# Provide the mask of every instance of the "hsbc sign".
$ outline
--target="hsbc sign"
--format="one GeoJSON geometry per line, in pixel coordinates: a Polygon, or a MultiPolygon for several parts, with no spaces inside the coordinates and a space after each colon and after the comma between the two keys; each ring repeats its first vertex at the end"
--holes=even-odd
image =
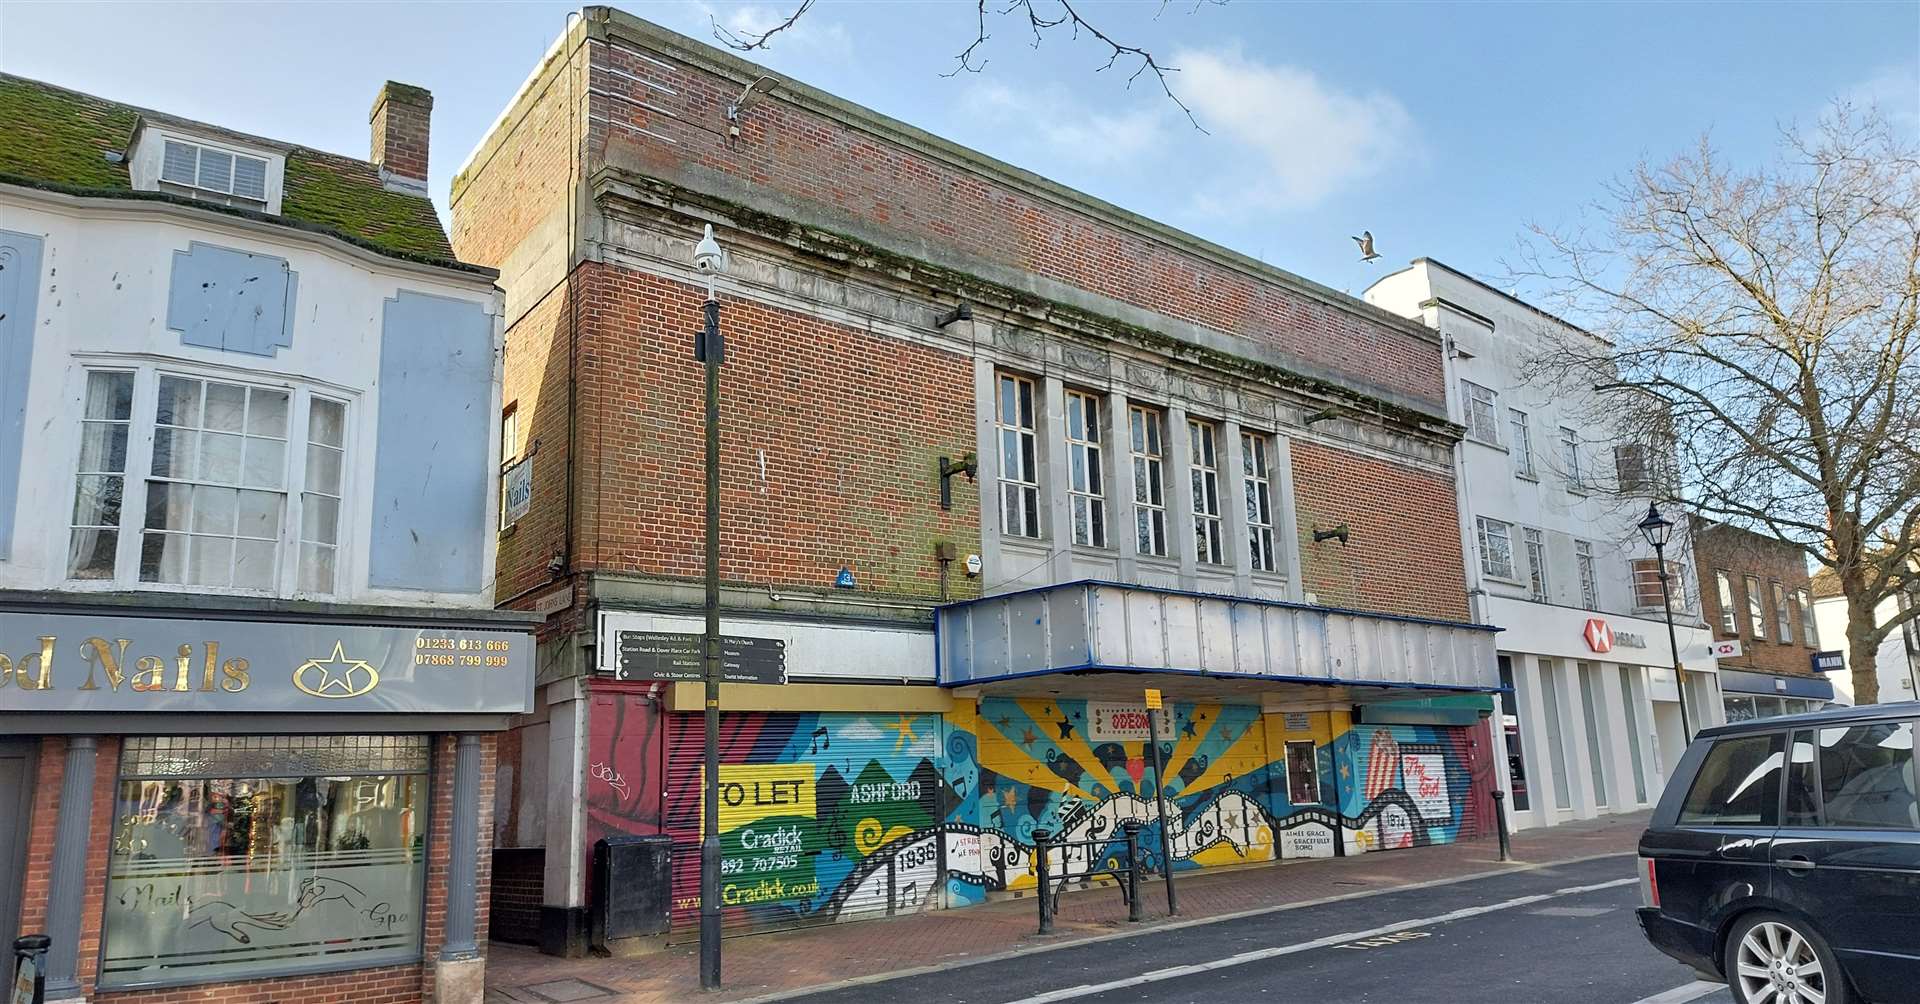
{"type": "Polygon", "coordinates": [[[1599,618],[1589,618],[1582,633],[1589,648],[1596,653],[1609,653],[1614,645],[1614,633],[1606,621],[1599,618]]]}

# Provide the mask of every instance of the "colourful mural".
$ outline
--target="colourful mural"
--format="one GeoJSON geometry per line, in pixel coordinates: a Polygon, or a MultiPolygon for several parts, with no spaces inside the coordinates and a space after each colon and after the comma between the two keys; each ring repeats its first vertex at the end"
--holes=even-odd
{"type": "MultiPolygon", "coordinates": [[[[765,712],[723,714],[721,733],[722,900],[726,925],[763,929],[978,903],[992,893],[1032,888],[1034,832],[1045,828],[1061,840],[1094,842],[1052,862],[1063,884],[1084,884],[1125,869],[1122,823],[1141,822],[1143,864],[1160,867],[1160,824],[1143,707],[1121,701],[1035,699],[960,700],[949,714],[765,712]]],[[[1170,704],[1158,724],[1167,811],[1166,836],[1173,867],[1188,869],[1440,843],[1476,832],[1491,773],[1484,727],[1351,724],[1345,711],[1263,713],[1254,705],[1170,704]]],[[[675,839],[673,922],[683,932],[697,925],[703,734],[699,715],[664,714],[638,694],[607,694],[594,697],[587,800],[589,834],[666,832],[675,839]]]]}
{"type": "MultiPolygon", "coordinates": [[[[1345,712],[1263,714],[1254,706],[1175,704],[1168,707],[1157,741],[1165,764],[1168,844],[1175,868],[1185,869],[1335,853],[1336,832],[1345,833],[1348,853],[1453,840],[1466,820],[1475,756],[1474,729],[1431,726],[1349,727],[1345,712]]],[[[953,904],[976,902],[995,891],[1031,887],[1033,833],[1044,828],[1063,841],[1108,841],[1105,845],[1071,853],[1050,868],[1066,882],[1080,882],[1119,867],[1122,822],[1140,821],[1145,862],[1159,868],[1159,826],[1142,709],[1112,702],[1040,699],[991,699],[947,716],[942,777],[950,793],[946,893],[953,904]]]]}
{"type": "MultiPolygon", "coordinates": [[[[932,904],[939,871],[941,778],[936,768],[941,725],[939,716],[889,713],[768,713],[724,715],[720,775],[721,897],[726,925],[764,928],[917,910],[932,904]]],[[[670,723],[665,829],[675,837],[673,922],[677,928],[696,924],[699,905],[699,835],[702,809],[701,722],[698,716],[680,715],[670,723]]]]}

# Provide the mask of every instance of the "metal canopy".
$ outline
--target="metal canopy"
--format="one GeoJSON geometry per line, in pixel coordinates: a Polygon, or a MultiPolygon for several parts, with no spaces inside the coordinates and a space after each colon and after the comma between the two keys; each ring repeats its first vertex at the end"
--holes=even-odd
{"type": "Polygon", "coordinates": [[[1409,692],[1488,692],[1500,690],[1493,627],[1241,597],[1167,590],[1086,579],[944,606],[937,611],[939,685],[978,688],[990,694],[1112,694],[1134,688],[1143,673],[1178,696],[1373,700],[1405,699],[1409,692]]]}

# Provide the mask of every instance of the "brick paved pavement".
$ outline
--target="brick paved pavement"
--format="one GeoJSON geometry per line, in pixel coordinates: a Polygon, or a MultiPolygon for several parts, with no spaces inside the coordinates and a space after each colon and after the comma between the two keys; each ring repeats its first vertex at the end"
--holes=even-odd
{"type": "MultiPolygon", "coordinates": [[[[1026,897],[963,909],[729,939],[725,945],[725,990],[708,996],[698,990],[697,946],[690,943],[638,958],[557,959],[524,947],[495,943],[489,947],[487,1004],[551,1004],[574,1001],[596,1004],[739,1000],[789,992],[854,978],[945,964],[1114,933],[1133,933],[1166,921],[1163,887],[1156,883],[1142,887],[1148,920],[1135,926],[1125,923],[1125,907],[1113,887],[1064,894],[1054,935],[1038,937],[1034,900],[1026,897]]],[[[1177,877],[1181,919],[1204,918],[1503,870],[1493,839],[1479,839],[1453,845],[1261,866],[1177,877]]],[[[1541,864],[1633,850],[1648,814],[1603,817],[1514,836],[1515,864],[1541,864]]]]}

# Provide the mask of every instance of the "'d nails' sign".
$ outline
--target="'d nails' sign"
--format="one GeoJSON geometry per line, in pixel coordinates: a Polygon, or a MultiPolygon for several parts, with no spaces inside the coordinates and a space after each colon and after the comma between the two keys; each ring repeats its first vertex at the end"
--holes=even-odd
{"type": "Polygon", "coordinates": [[[0,711],[75,712],[195,712],[524,713],[531,708],[532,639],[523,633],[472,629],[12,613],[0,613],[0,711]]]}

